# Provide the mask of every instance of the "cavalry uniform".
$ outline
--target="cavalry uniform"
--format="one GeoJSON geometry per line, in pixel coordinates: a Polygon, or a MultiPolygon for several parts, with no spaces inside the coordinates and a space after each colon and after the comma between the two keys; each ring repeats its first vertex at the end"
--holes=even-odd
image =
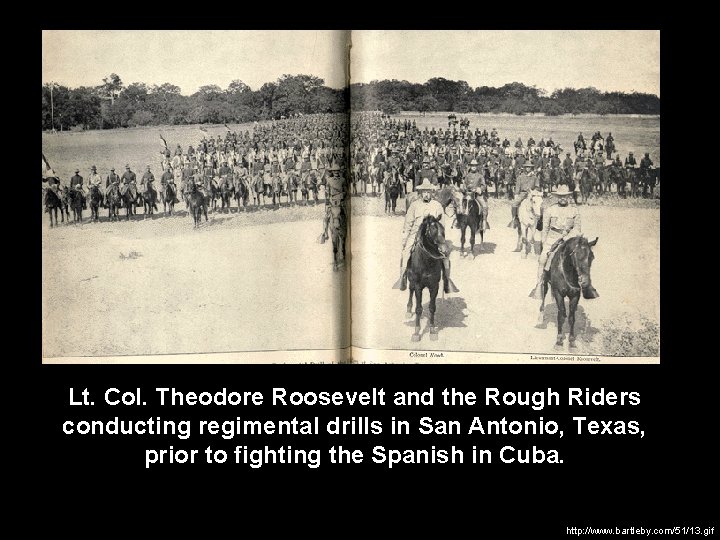
{"type": "Polygon", "coordinates": [[[129,190],[133,197],[137,197],[136,174],[131,170],[129,166],[126,166],[126,170],[121,178],[123,183],[121,190],[121,194],[123,194],[129,190]]]}
{"type": "MultiPolygon", "coordinates": [[[[401,276],[399,280],[393,287],[402,290],[406,290],[406,284],[407,276],[406,272],[408,263],[415,243],[415,239],[423,221],[428,216],[433,216],[441,221],[444,211],[442,206],[436,199],[425,200],[425,198],[421,193],[421,197],[412,203],[408,209],[405,218],[402,235],[401,276]]],[[[443,257],[443,264],[446,282],[444,288],[445,292],[459,292],[450,279],[450,263],[448,257],[443,257]]],[[[437,187],[426,180],[416,188],[419,191],[436,191],[437,187]]]]}
{"type": "MultiPolygon", "coordinates": [[[[463,214],[466,210],[467,206],[467,201],[472,195],[470,194],[483,195],[486,191],[487,187],[485,181],[483,173],[477,170],[471,170],[478,164],[474,159],[470,163],[471,169],[467,174],[464,179],[463,210],[463,214]]],[[[483,211],[483,217],[482,230],[490,229],[487,221],[488,215],[488,204],[484,197],[477,195],[476,200],[483,211]]]]}
{"type": "Polygon", "coordinates": [[[637,164],[636,160],[632,152],[631,152],[627,158],[625,160],[625,168],[634,168],[638,165],[637,164]]]}
{"type": "Polygon", "coordinates": [[[526,169],[516,180],[516,187],[517,195],[511,206],[511,213],[512,219],[508,226],[509,227],[513,227],[518,216],[518,210],[520,205],[527,197],[530,191],[540,187],[539,179],[531,168],[530,164],[526,164],[526,169]]]}
{"type": "MultiPolygon", "coordinates": [[[[563,205],[558,203],[544,209],[542,220],[542,245],[543,249],[538,262],[538,268],[537,283],[535,289],[530,293],[530,297],[542,300],[541,284],[546,270],[548,270],[557,249],[567,238],[582,235],[580,214],[576,205],[563,205]]],[[[566,186],[561,186],[554,195],[565,198],[572,193],[566,186]]]]}
{"type": "MultiPolygon", "coordinates": [[[[420,184],[426,179],[433,185],[437,186],[438,182],[438,176],[435,170],[428,167],[429,168],[422,168],[416,177],[416,184],[420,184]]],[[[423,159],[423,164],[430,163],[423,159]]]]}
{"type": "Polygon", "coordinates": [[[119,185],[120,181],[120,177],[115,173],[115,169],[111,167],[111,171],[110,173],[106,178],[106,189],[108,188],[112,185],[119,185]]]}
{"type": "Polygon", "coordinates": [[[70,189],[74,189],[76,185],[84,186],[83,185],[84,180],[83,177],[79,175],[79,169],[77,169],[74,176],[70,178],[70,189]]]}

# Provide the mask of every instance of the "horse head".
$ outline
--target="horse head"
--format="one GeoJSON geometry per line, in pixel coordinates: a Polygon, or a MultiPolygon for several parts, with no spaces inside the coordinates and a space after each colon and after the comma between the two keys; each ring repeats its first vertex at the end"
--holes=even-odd
{"type": "Polygon", "coordinates": [[[422,244],[427,249],[432,249],[438,251],[441,256],[447,256],[447,247],[445,239],[445,234],[444,227],[437,217],[430,215],[425,217],[421,225],[418,233],[418,237],[422,244]]]}
{"type": "Polygon", "coordinates": [[[537,216],[541,215],[542,204],[544,199],[542,193],[536,191],[532,191],[530,195],[530,202],[533,213],[537,216]]]}
{"type": "Polygon", "coordinates": [[[592,249],[597,243],[598,237],[590,243],[583,235],[569,240],[565,250],[569,255],[578,277],[578,286],[581,288],[584,299],[593,299],[600,296],[592,285],[591,280],[590,271],[594,256],[592,249]]]}

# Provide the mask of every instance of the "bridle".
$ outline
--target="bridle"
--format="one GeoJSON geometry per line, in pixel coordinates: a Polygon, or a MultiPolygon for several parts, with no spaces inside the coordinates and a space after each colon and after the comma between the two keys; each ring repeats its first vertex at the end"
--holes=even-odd
{"type": "Polygon", "coordinates": [[[427,226],[423,235],[418,235],[418,239],[416,240],[416,244],[426,255],[432,259],[437,260],[442,260],[447,258],[447,256],[440,253],[437,255],[429,252],[425,246],[423,241],[427,234],[427,226]]]}

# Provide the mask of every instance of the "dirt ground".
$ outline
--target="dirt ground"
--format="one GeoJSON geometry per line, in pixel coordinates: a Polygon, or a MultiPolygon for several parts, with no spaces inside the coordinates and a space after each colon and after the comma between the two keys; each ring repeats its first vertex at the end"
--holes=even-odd
{"type": "Polygon", "coordinates": [[[342,294],[349,271],[333,272],[331,243],[319,244],[315,241],[322,230],[323,204],[315,207],[260,211],[246,214],[211,214],[210,221],[194,231],[192,220],[182,210],[178,215],[153,219],[64,226],[50,229],[43,215],[43,357],[125,355],[300,349],[331,349],[349,346],[349,334],[337,312],[348,307],[342,294]]]}
{"type": "MultiPolygon", "coordinates": [[[[391,289],[398,276],[403,216],[357,215],[363,213],[356,207],[353,217],[353,258],[352,275],[353,345],[368,348],[393,349],[476,351],[496,353],[556,353],[555,344],[557,310],[549,293],[545,319],[546,329],[535,328],[540,302],[528,297],[535,283],[538,258],[531,254],[525,261],[515,251],[517,232],[506,226],[511,218],[508,202],[490,200],[490,230],[486,232],[483,249],[476,245],[476,259],[460,257],[460,230],[446,229],[446,236],[452,243],[451,265],[452,277],[461,292],[438,297],[436,319],[440,327],[439,339],[433,342],[425,332],[419,344],[410,341],[415,319],[409,320],[405,316],[408,293],[391,289]]],[[[580,301],[577,313],[576,329],[578,333],[577,350],[569,351],[567,339],[562,353],[602,355],[616,354],[622,343],[645,324],[659,328],[660,308],[660,230],[659,209],[580,206],[583,232],[590,240],[599,237],[591,273],[593,282],[600,295],[597,299],[580,301]]],[[[657,334],[657,342],[637,354],[655,356],[660,342],[657,334]]],[[[427,291],[425,291],[422,330],[427,326],[427,291]]],[[[375,207],[376,201],[366,203],[375,207]]]]}
{"type": "MultiPolygon", "coordinates": [[[[352,345],[366,348],[531,353],[554,353],[557,311],[549,295],[545,329],[535,328],[539,303],[528,297],[536,276],[536,258],[532,255],[525,261],[515,252],[516,232],[506,226],[510,217],[509,202],[490,200],[490,225],[482,250],[476,245],[476,259],[459,257],[459,231],[451,228],[447,235],[455,248],[451,255],[452,275],[461,293],[438,297],[439,340],[432,342],[426,333],[419,344],[410,341],[414,323],[405,318],[407,294],[391,288],[398,275],[402,215],[384,216],[381,199],[353,197],[352,202],[352,271],[332,272],[332,244],[315,242],[321,231],[323,205],[214,215],[196,231],[181,205],[177,216],[66,226],[50,229],[43,214],[43,357],[149,355],[212,352],[338,348],[350,346],[350,336],[340,314],[347,311],[347,280],[352,273],[352,345]]],[[[616,346],[640,333],[646,324],[652,327],[649,347],[638,351],[635,343],[632,354],[658,355],[660,209],[601,206],[581,207],[584,233],[590,238],[598,237],[591,277],[600,297],[592,301],[581,300],[577,315],[578,354],[620,354],[616,346]]],[[[427,326],[427,300],[422,325],[427,326]]]]}

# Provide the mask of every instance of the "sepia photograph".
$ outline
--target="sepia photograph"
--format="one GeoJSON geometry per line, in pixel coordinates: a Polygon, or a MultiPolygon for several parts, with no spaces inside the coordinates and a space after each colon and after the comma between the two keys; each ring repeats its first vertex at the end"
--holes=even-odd
{"type": "Polygon", "coordinates": [[[97,31],[49,30],[42,33],[42,346],[44,363],[144,362],[157,363],[660,363],[660,31],[466,31],[277,31],[97,31]]]}
{"type": "Polygon", "coordinates": [[[42,282],[43,357],[48,361],[252,362],[339,361],[350,357],[349,274],[345,266],[346,222],[344,176],[347,169],[347,31],[43,31],[42,38],[43,187],[42,282]]]}
{"type": "Polygon", "coordinates": [[[560,361],[659,362],[660,333],[660,32],[654,31],[352,31],[351,137],[352,187],[352,325],[353,359],[362,362],[545,362],[560,361]]]}

